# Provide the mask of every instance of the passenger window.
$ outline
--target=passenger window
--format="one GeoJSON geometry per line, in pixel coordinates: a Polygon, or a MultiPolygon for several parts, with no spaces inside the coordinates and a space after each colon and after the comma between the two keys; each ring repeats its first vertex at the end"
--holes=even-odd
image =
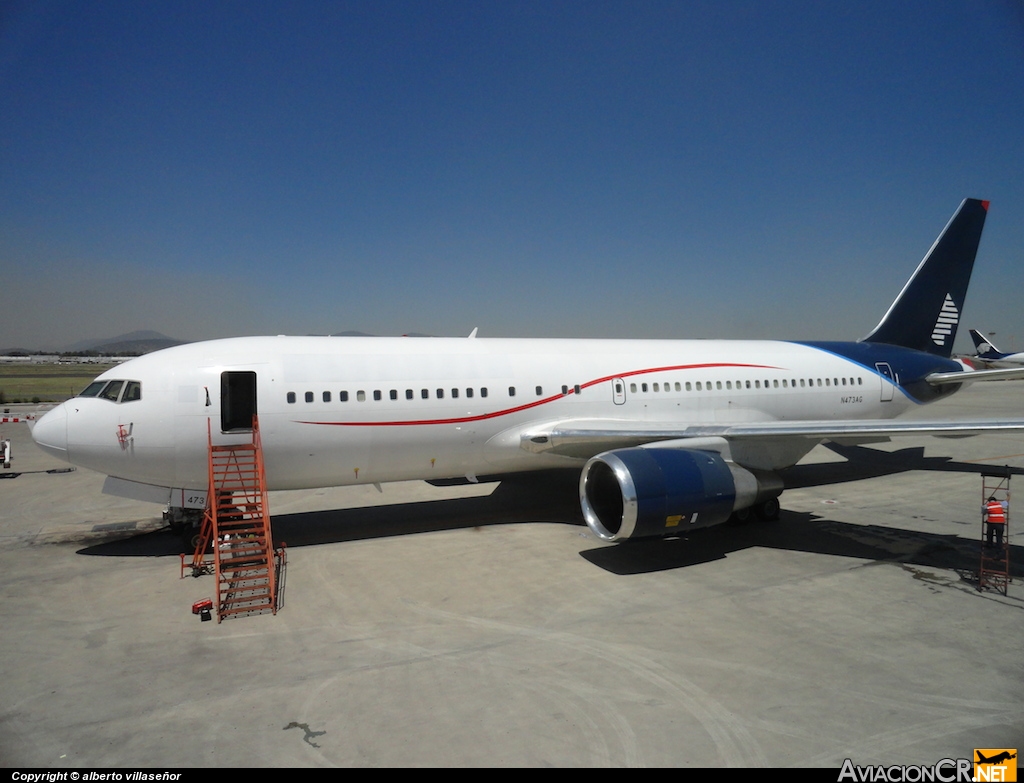
{"type": "Polygon", "coordinates": [[[327,403],[331,402],[332,396],[331,391],[324,391],[322,395],[323,402],[327,403]]]}
{"type": "Polygon", "coordinates": [[[374,390],[373,395],[374,402],[375,401],[380,401],[382,398],[382,394],[380,390],[374,390]]]}
{"type": "Polygon", "coordinates": [[[541,396],[543,393],[542,387],[538,385],[538,386],[535,387],[535,392],[537,396],[541,396]]]}
{"type": "Polygon", "coordinates": [[[394,401],[398,399],[398,394],[397,390],[392,389],[389,393],[389,396],[392,401],[394,401]]]}
{"type": "Polygon", "coordinates": [[[480,396],[484,398],[488,397],[488,391],[487,387],[482,387],[480,391],[480,396]]]}
{"type": "Polygon", "coordinates": [[[508,389],[508,393],[510,397],[514,397],[516,395],[516,391],[514,386],[510,386],[508,389]]]}
{"type": "Polygon", "coordinates": [[[366,394],[364,390],[359,390],[356,395],[357,401],[362,402],[366,400],[366,394]]]}
{"type": "Polygon", "coordinates": [[[406,399],[411,401],[414,397],[414,393],[412,389],[406,389],[405,394],[406,399]]]}
{"type": "Polygon", "coordinates": [[[652,384],[653,388],[653,392],[659,392],[660,390],[660,384],[656,382],[652,384]]]}
{"type": "Polygon", "coordinates": [[[339,402],[347,402],[349,398],[349,395],[347,391],[339,391],[339,402]]]}
{"type": "Polygon", "coordinates": [[[471,388],[467,388],[465,391],[467,399],[468,398],[472,398],[474,395],[474,390],[471,388]]]}
{"type": "Polygon", "coordinates": [[[296,401],[296,396],[295,392],[288,392],[286,396],[287,402],[290,404],[294,404],[296,401]]]}
{"type": "Polygon", "coordinates": [[[314,393],[311,391],[307,391],[304,396],[305,402],[308,403],[312,403],[314,400],[314,393]]]}
{"type": "Polygon", "coordinates": [[[561,390],[561,392],[564,396],[568,394],[568,386],[566,385],[562,385],[561,390]]]}
{"type": "Polygon", "coordinates": [[[122,403],[127,402],[141,400],[141,383],[139,382],[129,381],[122,397],[122,403]]]}
{"type": "Polygon", "coordinates": [[[642,392],[648,392],[648,385],[647,383],[643,383],[642,382],[641,387],[642,392]]]}
{"type": "Polygon", "coordinates": [[[458,398],[459,396],[459,389],[457,388],[452,388],[451,391],[451,395],[453,399],[458,398]]]}
{"type": "Polygon", "coordinates": [[[444,397],[444,390],[440,388],[436,389],[436,395],[437,399],[443,399],[444,397]]]}
{"type": "Polygon", "coordinates": [[[422,389],[421,390],[421,399],[425,399],[423,400],[429,399],[429,390],[424,388],[422,389]]]}
{"type": "Polygon", "coordinates": [[[632,393],[636,393],[637,391],[637,387],[636,383],[631,383],[630,386],[630,392],[632,393]]]}
{"type": "Polygon", "coordinates": [[[574,393],[578,395],[581,393],[581,386],[579,385],[574,385],[574,393]]]}

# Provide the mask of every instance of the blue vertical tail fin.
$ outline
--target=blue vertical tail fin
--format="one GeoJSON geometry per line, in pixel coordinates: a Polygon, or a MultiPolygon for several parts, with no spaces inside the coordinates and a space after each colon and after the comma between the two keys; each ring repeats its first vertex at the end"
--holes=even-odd
{"type": "Polygon", "coordinates": [[[982,359],[997,360],[1009,355],[1000,351],[991,341],[976,330],[972,329],[969,332],[975,346],[977,356],[982,359]]]}
{"type": "Polygon", "coordinates": [[[951,354],[988,208],[990,202],[974,199],[965,199],[880,322],[862,341],[897,345],[948,358],[951,354]]]}

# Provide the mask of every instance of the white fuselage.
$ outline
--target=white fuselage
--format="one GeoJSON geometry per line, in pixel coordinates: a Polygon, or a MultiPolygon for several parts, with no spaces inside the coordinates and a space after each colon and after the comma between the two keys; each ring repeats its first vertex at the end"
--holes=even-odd
{"type": "MultiPolygon", "coordinates": [[[[125,480],[154,486],[206,490],[208,421],[214,444],[247,441],[248,432],[222,432],[222,373],[255,373],[255,393],[269,489],[292,489],[417,479],[448,479],[582,464],[580,459],[531,452],[521,447],[521,436],[535,427],[567,422],[605,423],[644,422],[678,426],[783,421],[882,419],[894,417],[916,404],[885,376],[825,350],[788,342],[703,340],[609,340],[311,337],[256,337],[218,340],[180,346],[127,361],[98,377],[140,383],[138,399],[73,398],[38,421],[35,436],[41,446],[71,462],[125,480]]],[[[784,449],[767,469],[794,463],[811,445],[797,453],[784,449]]]]}

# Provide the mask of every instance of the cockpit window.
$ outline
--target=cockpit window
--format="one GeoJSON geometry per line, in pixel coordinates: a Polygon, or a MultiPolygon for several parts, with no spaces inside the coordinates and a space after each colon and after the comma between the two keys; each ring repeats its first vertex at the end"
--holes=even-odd
{"type": "Polygon", "coordinates": [[[79,397],[93,397],[97,396],[102,388],[106,385],[107,381],[94,381],[78,394],[79,397]]]}
{"type": "Polygon", "coordinates": [[[114,380],[109,381],[97,380],[90,384],[77,397],[94,397],[122,403],[141,400],[141,382],[136,381],[114,380]]]}
{"type": "Polygon", "coordinates": [[[100,398],[111,400],[116,402],[124,382],[123,380],[113,380],[115,381],[110,381],[99,395],[100,398]]]}

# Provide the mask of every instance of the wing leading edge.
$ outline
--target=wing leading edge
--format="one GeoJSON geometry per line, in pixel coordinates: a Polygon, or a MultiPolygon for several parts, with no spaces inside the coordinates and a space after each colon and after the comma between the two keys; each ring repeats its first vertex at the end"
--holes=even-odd
{"type": "Polygon", "coordinates": [[[1024,433],[1024,419],[950,421],[946,420],[895,421],[891,420],[768,422],[738,424],[677,426],[652,424],[639,426],[634,422],[574,423],[568,422],[524,431],[520,436],[521,449],[535,453],[587,458],[606,450],[639,446],[668,441],[677,441],[671,445],[684,448],[692,441],[694,448],[699,448],[701,439],[714,438],[733,443],[793,439],[808,441],[810,446],[827,439],[842,440],[886,439],[893,436],[922,435],[945,437],[964,437],[988,433],[1024,433]]]}

